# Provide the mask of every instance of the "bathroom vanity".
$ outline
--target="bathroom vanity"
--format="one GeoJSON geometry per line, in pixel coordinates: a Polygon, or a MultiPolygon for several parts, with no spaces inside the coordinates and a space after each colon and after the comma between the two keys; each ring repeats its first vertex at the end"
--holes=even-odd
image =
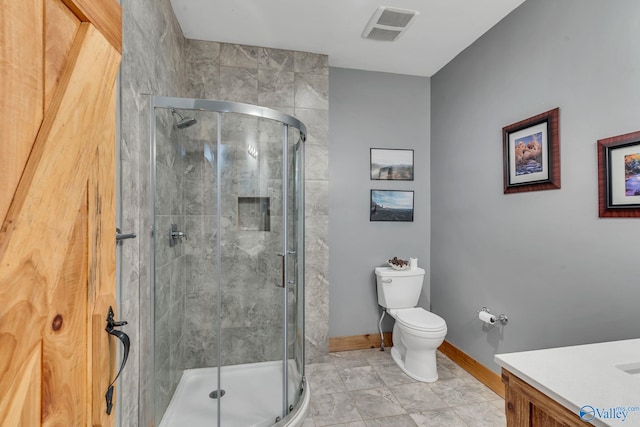
{"type": "Polygon", "coordinates": [[[495,355],[495,360],[502,368],[502,378],[505,385],[505,407],[508,427],[541,426],[547,427],[566,426],[625,426],[640,425],[640,339],[626,340],[495,355]]]}

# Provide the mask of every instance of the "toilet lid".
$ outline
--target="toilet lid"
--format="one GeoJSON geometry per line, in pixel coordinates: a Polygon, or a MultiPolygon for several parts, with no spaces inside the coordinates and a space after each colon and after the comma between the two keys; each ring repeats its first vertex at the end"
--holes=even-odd
{"type": "Polygon", "coordinates": [[[440,331],[446,329],[446,322],[440,316],[420,308],[412,308],[410,309],[399,310],[396,317],[399,322],[410,328],[423,331],[440,331]]]}

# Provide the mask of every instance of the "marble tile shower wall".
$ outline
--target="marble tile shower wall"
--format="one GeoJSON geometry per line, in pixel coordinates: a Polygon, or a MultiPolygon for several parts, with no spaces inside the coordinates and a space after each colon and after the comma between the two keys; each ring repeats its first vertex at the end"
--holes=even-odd
{"type": "MultiPolygon", "coordinates": [[[[305,265],[306,319],[305,328],[307,361],[314,362],[322,361],[328,354],[328,173],[328,57],[324,55],[257,47],[186,39],[186,68],[188,84],[192,97],[251,103],[275,109],[299,118],[309,129],[306,143],[305,180],[306,261],[305,265]]],[[[269,323],[274,323],[273,314],[278,305],[275,288],[263,288],[262,292],[274,293],[270,299],[251,300],[250,294],[237,292],[254,280],[247,280],[261,274],[271,275],[278,270],[277,261],[270,258],[268,254],[278,251],[267,248],[261,252],[262,257],[248,255],[265,237],[255,232],[230,234],[225,256],[231,261],[244,266],[237,271],[237,280],[223,289],[223,344],[224,363],[245,363],[257,360],[257,354],[278,356],[278,328],[265,328],[269,323]]],[[[234,142],[238,163],[247,158],[244,132],[254,132],[257,120],[234,118],[237,123],[223,123],[223,138],[234,142]]],[[[246,186],[248,179],[237,176],[230,180],[238,187],[229,193],[234,200],[228,200],[225,206],[238,207],[234,197],[264,195],[264,188],[256,190],[246,186]]],[[[269,152],[267,158],[277,159],[280,140],[278,134],[258,130],[257,138],[269,152]]],[[[203,307],[203,299],[187,291],[187,318],[207,316],[201,310],[211,313],[208,306],[203,307]]],[[[267,167],[272,174],[259,181],[275,187],[281,172],[275,162],[267,167]]],[[[237,224],[236,212],[231,212],[230,224],[237,224]]],[[[251,171],[246,165],[238,164],[237,171],[251,171]]],[[[277,230],[272,230],[271,242],[277,241],[277,230]]],[[[277,223],[277,213],[272,213],[272,226],[277,223]]],[[[271,200],[272,209],[279,204],[271,200]]]]}
{"type": "Polygon", "coordinates": [[[156,385],[155,390],[155,419],[160,419],[166,408],[180,379],[184,366],[185,342],[184,333],[185,315],[186,263],[185,249],[182,240],[172,247],[169,243],[170,224],[177,224],[180,230],[184,230],[185,217],[183,181],[185,132],[175,127],[175,119],[167,109],[158,109],[156,113],[156,168],[155,215],[156,236],[155,243],[155,323],[154,368],[156,385]]]}
{"type": "MultiPolygon", "coordinates": [[[[138,232],[138,239],[122,242],[121,317],[129,321],[126,331],[132,338],[132,348],[128,364],[120,380],[122,426],[150,426],[154,423],[153,368],[149,355],[153,352],[150,276],[149,268],[153,254],[149,232],[151,228],[150,165],[149,95],[192,97],[247,102],[274,108],[297,117],[307,125],[309,133],[306,145],[306,293],[307,297],[306,326],[307,360],[316,363],[324,360],[328,353],[328,276],[327,215],[328,167],[327,144],[328,122],[328,65],[326,56],[272,49],[185,40],[168,0],[122,0],[123,16],[123,59],[120,78],[121,106],[122,230],[138,232]]],[[[186,243],[179,254],[166,253],[166,263],[157,265],[163,284],[171,289],[166,302],[169,326],[167,339],[182,342],[185,366],[195,360],[197,353],[189,351],[188,334],[205,320],[185,316],[182,330],[170,320],[180,316],[180,276],[184,278],[184,303],[186,307],[194,297],[194,285],[189,285],[194,270],[188,266],[195,261],[186,243]]],[[[174,367],[164,371],[165,390],[169,390],[177,372],[174,367]]],[[[197,229],[188,213],[190,200],[183,204],[185,228],[197,229]]],[[[181,215],[179,211],[170,211],[163,220],[181,215]]],[[[269,267],[267,259],[256,264],[256,269],[269,267]]],[[[184,173],[182,190],[186,191],[188,177],[184,173]]],[[[247,250],[241,244],[237,250],[247,250]]],[[[186,150],[191,142],[184,142],[186,150]]],[[[263,315],[255,312],[256,319],[263,315]]]]}
{"type": "MultiPolygon", "coordinates": [[[[119,381],[121,392],[121,423],[122,427],[149,426],[153,421],[153,374],[150,359],[154,338],[151,332],[151,304],[150,271],[152,252],[149,232],[151,225],[150,209],[152,201],[150,194],[150,150],[149,95],[184,96],[186,89],[184,50],[185,41],[170,4],[170,0],[122,0],[123,18],[123,57],[120,76],[120,98],[121,108],[120,125],[122,200],[121,208],[122,218],[120,226],[122,230],[138,233],[138,239],[123,241],[122,246],[121,283],[120,299],[121,303],[121,317],[130,323],[125,329],[132,339],[131,351],[127,365],[119,381]]],[[[176,268],[173,273],[163,277],[176,281],[176,268]]],[[[179,314],[179,308],[171,303],[175,316],[179,314]]],[[[165,381],[172,376],[164,374],[165,381]]],[[[180,331],[173,330],[174,337],[180,331]]]]}

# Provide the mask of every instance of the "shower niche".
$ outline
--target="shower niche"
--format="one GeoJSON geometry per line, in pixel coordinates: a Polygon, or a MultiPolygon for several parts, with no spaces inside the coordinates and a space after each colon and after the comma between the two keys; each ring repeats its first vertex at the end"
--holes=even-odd
{"type": "Polygon", "coordinates": [[[245,231],[270,231],[270,197],[238,197],[238,229],[245,231]]]}
{"type": "Polygon", "coordinates": [[[151,120],[152,153],[151,178],[153,231],[151,243],[154,253],[151,271],[154,341],[151,363],[154,367],[154,425],[163,427],[175,425],[241,427],[297,426],[303,422],[310,401],[304,377],[304,152],[305,126],[295,118],[277,111],[249,104],[180,98],[152,97],[151,120]],[[183,232],[179,244],[171,245],[167,235],[173,223],[183,232]]]}

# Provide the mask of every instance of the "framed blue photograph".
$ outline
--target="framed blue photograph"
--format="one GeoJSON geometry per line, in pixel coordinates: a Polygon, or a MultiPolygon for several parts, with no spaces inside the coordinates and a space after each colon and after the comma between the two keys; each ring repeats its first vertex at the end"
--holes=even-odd
{"type": "Polygon", "coordinates": [[[413,222],[414,210],[414,191],[388,190],[384,190],[372,189],[370,195],[370,221],[390,221],[413,222]]]}

